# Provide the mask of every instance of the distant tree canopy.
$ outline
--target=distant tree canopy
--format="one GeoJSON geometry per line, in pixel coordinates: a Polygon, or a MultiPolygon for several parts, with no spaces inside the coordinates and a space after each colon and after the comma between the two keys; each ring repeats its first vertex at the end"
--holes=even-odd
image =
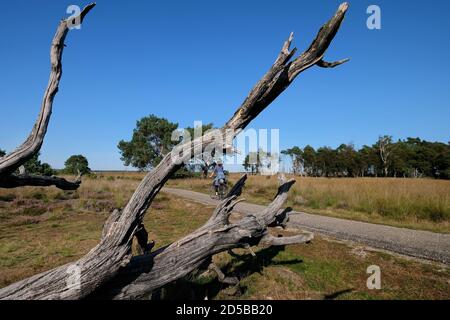
{"type": "MultiPolygon", "coordinates": [[[[183,140],[184,135],[181,129],[174,135],[178,128],[178,123],[174,123],[164,118],[161,118],[154,115],[150,115],[141,119],[136,123],[136,127],[133,131],[132,139],[128,141],[121,140],[118,145],[121,155],[121,159],[126,166],[132,166],[141,171],[149,170],[157,166],[164,156],[172,150],[176,144],[183,140]],[[174,137],[178,138],[173,140],[174,137]]],[[[212,161],[198,157],[192,159],[178,174],[184,176],[190,172],[201,171],[205,177],[211,167],[212,161]]],[[[188,134],[190,139],[194,139],[197,128],[200,135],[213,128],[213,124],[209,123],[196,128],[188,127],[184,129],[188,134]]]]}
{"type": "Polygon", "coordinates": [[[51,176],[55,174],[55,170],[47,163],[42,163],[39,159],[40,154],[39,152],[35,155],[24,164],[25,172],[26,174],[30,174],[47,176],[51,176]]]}
{"type": "Polygon", "coordinates": [[[39,175],[50,176],[55,174],[55,170],[47,163],[43,163],[38,159],[40,155],[39,151],[38,153],[25,163],[24,165],[26,173],[34,174],[39,175]]]}
{"type": "Polygon", "coordinates": [[[450,143],[430,142],[416,138],[410,138],[393,142],[391,136],[382,136],[371,146],[366,145],[357,151],[352,144],[343,144],[335,149],[328,147],[321,147],[316,150],[309,145],[304,148],[294,147],[281,152],[289,156],[292,162],[292,171],[296,174],[305,174],[311,176],[338,177],[354,177],[375,176],[398,177],[430,177],[446,179],[450,179],[450,143]]]}
{"type": "MultiPolygon", "coordinates": [[[[194,157],[190,162],[187,167],[191,171],[201,171],[203,178],[207,178],[209,170],[213,168],[214,163],[212,158],[208,159],[203,157],[194,157]]],[[[213,123],[207,123],[209,124],[204,124],[200,127],[190,127],[184,128],[189,134],[192,139],[196,138],[195,134],[197,130],[203,134],[209,130],[214,129],[213,123]]]]}
{"type": "Polygon", "coordinates": [[[87,158],[82,155],[72,155],[65,161],[65,165],[64,172],[75,175],[79,173],[84,174],[82,175],[91,173],[91,169],[89,168],[89,164],[87,158]]]}
{"type": "Polygon", "coordinates": [[[299,147],[295,146],[295,147],[285,150],[282,151],[281,154],[287,155],[291,157],[292,161],[292,170],[294,174],[298,174],[302,173],[303,167],[303,157],[302,159],[303,152],[299,147]]]}
{"type": "Polygon", "coordinates": [[[252,174],[259,174],[262,168],[266,166],[267,167],[271,164],[267,162],[267,158],[271,156],[271,154],[261,149],[260,149],[256,152],[251,152],[246,156],[244,160],[243,165],[246,171],[252,174]]]}
{"type": "Polygon", "coordinates": [[[191,139],[194,139],[196,129],[200,134],[200,131],[202,136],[207,130],[214,129],[213,123],[209,123],[207,124],[202,124],[202,126],[191,127],[187,127],[183,130],[185,130],[190,133],[191,139]]]}
{"type": "Polygon", "coordinates": [[[148,170],[154,167],[162,160],[163,156],[172,150],[176,143],[172,141],[172,132],[178,128],[178,123],[173,123],[164,118],[160,118],[154,115],[150,115],[137,121],[135,130],[134,128],[131,141],[127,141],[121,140],[118,145],[121,155],[121,159],[127,167],[130,165],[140,170],[141,171],[148,170]]]}
{"type": "MultiPolygon", "coordinates": [[[[51,176],[55,174],[57,172],[48,163],[44,163],[39,160],[40,154],[40,152],[36,154],[23,165],[26,174],[36,175],[51,176]]],[[[0,149],[0,157],[2,157],[6,155],[6,151],[0,149]]],[[[20,173],[20,169],[19,171],[18,169],[16,173],[20,173]]]]}

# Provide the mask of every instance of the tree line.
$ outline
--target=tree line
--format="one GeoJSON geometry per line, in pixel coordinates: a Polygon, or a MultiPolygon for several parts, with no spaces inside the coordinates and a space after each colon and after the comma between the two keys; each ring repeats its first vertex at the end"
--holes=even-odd
{"type": "MultiPolygon", "coordinates": [[[[292,174],[316,177],[408,177],[412,178],[429,177],[440,179],[450,179],[450,143],[431,142],[417,138],[408,138],[394,142],[391,136],[381,136],[372,146],[366,145],[357,150],[353,144],[342,144],[335,149],[325,146],[316,149],[309,145],[302,148],[296,146],[282,151],[281,154],[290,158],[292,174]]],[[[139,120],[130,142],[120,141],[118,145],[125,165],[130,165],[142,171],[150,169],[158,164],[163,155],[171,150],[176,143],[170,139],[173,130],[178,129],[178,124],[172,123],[166,119],[150,115],[139,120]]],[[[58,172],[69,174],[87,174],[91,172],[87,158],[82,155],[73,155],[66,160],[64,170],[54,170],[49,164],[40,162],[38,153],[24,165],[25,173],[50,176],[58,172]]],[[[258,174],[262,167],[266,165],[265,161],[271,154],[262,150],[247,154],[242,165],[245,170],[252,174],[258,174]]],[[[177,173],[180,177],[190,176],[191,172],[201,172],[205,178],[215,163],[202,159],[194,159],[177,173]]],[[[213,128],[213,124],[203,125],[203,131],[213,128]]],[[[193,136],[195,129],[190,127],[186,130],[193,136]]],[[[5,151],[0,148],[0,157],[5,156],[5,151]]]]}
{"type": "MultiPolygon", "coordinates": [[[[373,145],[365,145],[357,150],[353,144],[342,144],[336,148],[322,147],[316,149],[309,145],[302,148],[295,146],[289,149],[282,151],[282,155],[289,157],[293,173],[317,177],[431,177],[445,179],[450,179],[450,143],[430,142],[416,138],[409,138],[394,142],[391,136],[380,136],[373,145]]],[[[167,153],[179,142],[172,139],[174,130],[178,130],[178,124],[152,114],[137,121],[130,141],[121,140],[118,145],[122,160],[126,166],[130,165],[141,171],[145,171],[153,169],[167,153]]],[[[258,174],[267,164],[267,158],[272,156],[264,150],[248,153],[242,164],[245,170],[253,174],[258,174]]],[[[178,172],[179,177],[189,176],[191,172],[201,172],[206,178],[208,171],[214,166],[214,162],[199,158],[195,158],[178,172]]],[[[203,132],[215,127],[210,123],[202,126],[203,132]]],[[[194,128],[188,126],[187,131],[194,137],[194,128]]]]}
{"type": "Polygon", "coordinates": [[[428,177],[446,179],[450,179],[450,143],[432,142],[426,141],[419,138],[408,138],[394,142],[391,136],[380,136],[372,146],[365,145],[359,149],[355,148],[353,144],[342,144],[335,149],[328,147],[321,147],[316,150],[308,144],[303,149],[297,146],[282,151],[283,155],[288,156],[292,162],[292,173],[316,177],[409,177],[413,178],[428,177]]]}
{"type": "MultiPolygon", "coordinates": [[[[59,170],[52,168],[50,164],[43,162],[39,159],[41,153],[39,152],[26,162],[20,170],[22,170],[27,174],[47,176],[51,176],[59,173],[76,175],[80,173],[83,175],[90,174],[91,172],[88,161],[86,157],[82,155],[72,155],[65,161],[65,165],[64,169],[59,170]]],[[[0,158],[6,155],[6,151],[1,149],[0,150],[0,158]]]]}

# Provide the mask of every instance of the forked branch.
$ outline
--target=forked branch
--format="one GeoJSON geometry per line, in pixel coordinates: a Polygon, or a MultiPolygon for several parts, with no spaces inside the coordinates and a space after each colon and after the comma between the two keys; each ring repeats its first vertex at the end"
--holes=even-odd
{"type": "MultiPolygon", "coordinates": [[[[232,193],[217,206],[210,219],[200,228],[181,239],[148,255],[133,257],[125,268],[121,269],[117,276],[101,288],[88,297],[92,299],[139,299],[148,298],[152,291],[183,277],[198,268],[206,262],[210,261],[213,255],[235,248],[244,248],[261,244],[272,246],[282,246],[290,244],[302,244],[312,240],[313,235],[309,233],[288,237],[274,237],[269,234],[269,226],[276,224],[277,217],[287,210],[282,209],[294,180],[287,181],[280,187],[274,200],[265,210],[259,213],[246,216],[236,222],[230,223],[228,219],[234,207],[239,202],[235,199],[240,193],[247,177],[245,174],[236,184],[232,193]]],[[[218,274],[219,279],[230,284],[236,284],[236,279],[228,278],[214,265],[209,266],[218,274]]]]}

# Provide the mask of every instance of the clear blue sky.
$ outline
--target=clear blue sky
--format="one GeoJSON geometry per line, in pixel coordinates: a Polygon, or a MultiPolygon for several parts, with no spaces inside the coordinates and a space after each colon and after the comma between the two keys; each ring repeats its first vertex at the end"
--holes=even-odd
{"type": "MultiPolygon", "coordinates": [[[[136,120],[151,113],[179,122],[181,126],[190,126],[195,119],[222,125],[231,115],[252,87],[273,62],[283,42],[292,30],[295,34],[294,44],[300,50],[306,49],[319,28],[337,9],[339,0],[243,1],[114,1],[99,0],[80,30],[71,31],[67,38],[63,61],[64,72],[45,143],[41,151],[41,159],[56,167],[62,167],[65,159],[72,154],[85,154],[94,169],[123,169],[117,147],[118,140],[130,138],[136,120]]],[[[445,142],[450,141],[450,35],[450,1],[368,1],[354,0],[341,29],[327,53],[328,60],[350,57],[351,62],[335,69],[312,68],[301,75],[294,84],[250,125],[254,128],[280,128],[281,149],[296,145],[331,146],[352,142],[357,146],[373,143],[380,134],[391,134],[395,139],[410,136],[445,142]],[[374,32],[366,28],[366,8],[371,4],[378,4],[382,11],[382,29],[374,32]]],[[[0,10],[0,148],[10,151],[27,137],[37,115],[49,73],[49,46],[58,22],[70,4],[85,5],[88,1],[3,1],[0,10]]]]}

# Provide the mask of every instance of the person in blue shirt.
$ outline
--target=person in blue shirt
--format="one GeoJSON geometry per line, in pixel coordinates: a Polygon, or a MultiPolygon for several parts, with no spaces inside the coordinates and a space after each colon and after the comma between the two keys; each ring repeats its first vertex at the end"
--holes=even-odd
{"type": "Polygon", "coordinates": [[[210,176],[211,177],[215,176],[214,177],[214,181],[213,182],[215,188],[215,192],[217,196],[218,195],[219,187],[221,178],[225,184],[225,179],[226,179],[224,171],[223,164],[221,160],[217,160],[216,164],[213,171],[210,176]]]}

